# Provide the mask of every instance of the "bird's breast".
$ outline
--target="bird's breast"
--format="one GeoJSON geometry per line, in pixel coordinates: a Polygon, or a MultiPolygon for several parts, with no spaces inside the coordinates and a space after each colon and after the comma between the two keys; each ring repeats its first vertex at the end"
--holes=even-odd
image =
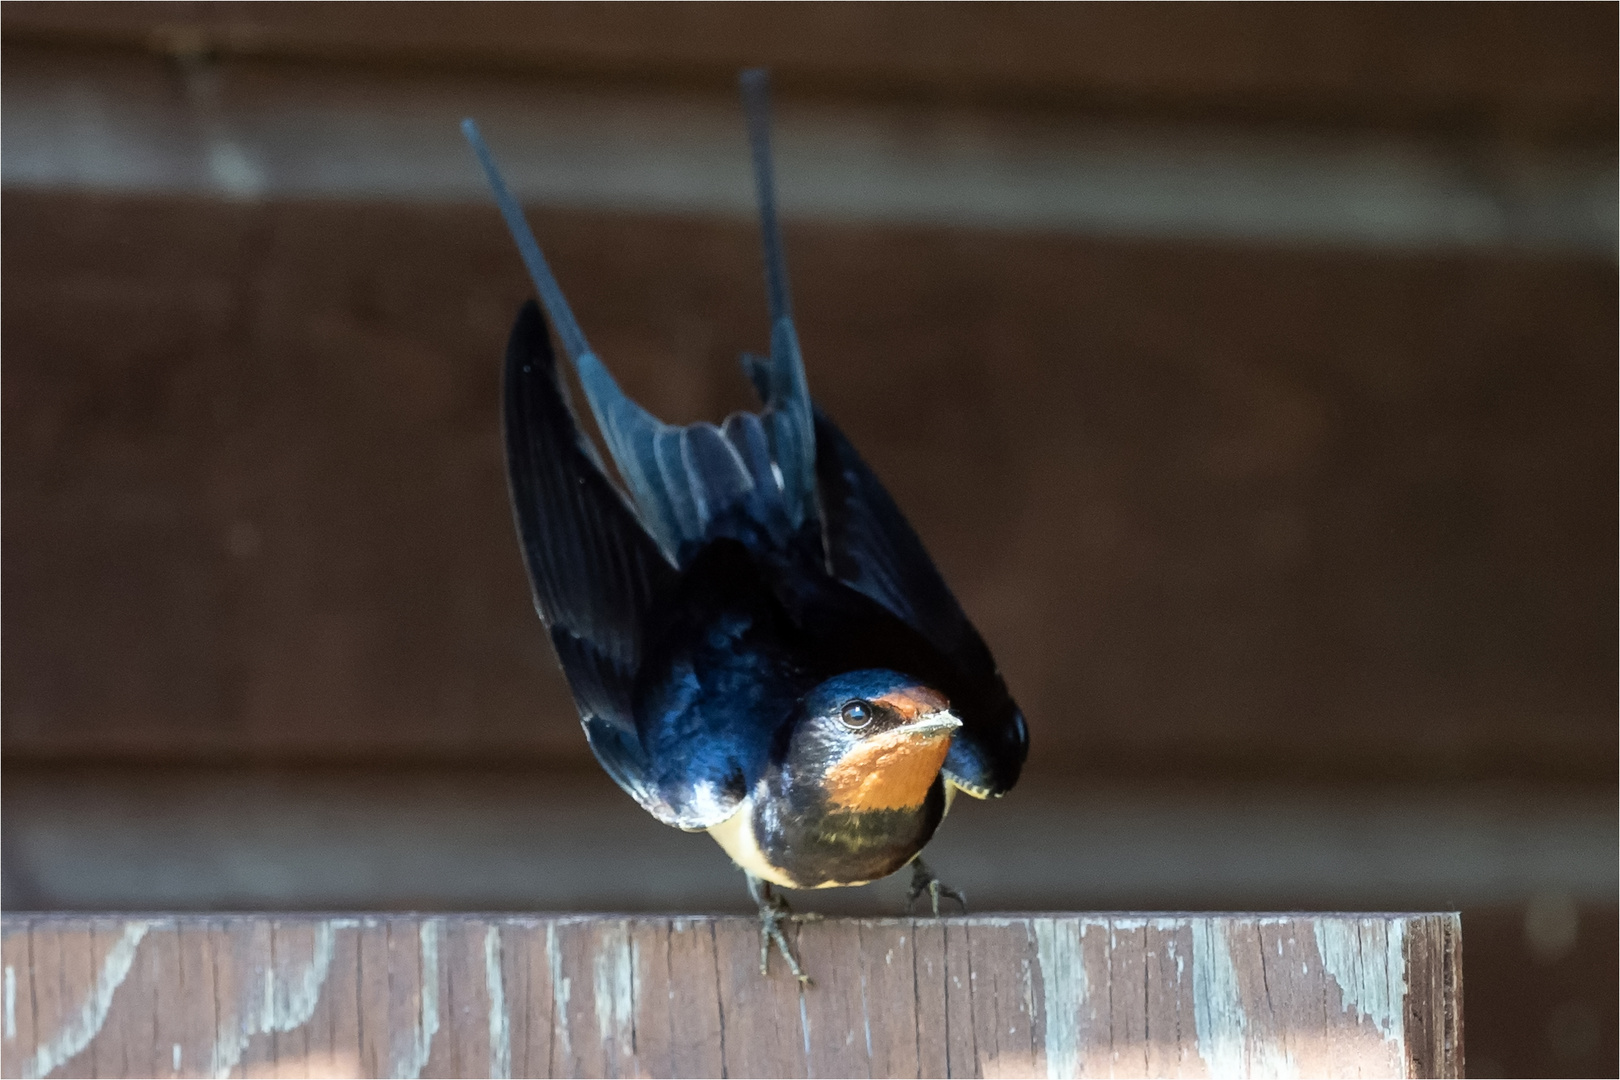
{"type": "Polygon", "coordinates": [[[786,888],[819,888],[860,885],[890,875],[911,860],[931,838],[944,813],[946,798],[944,781],[937,779],[917,805],[890,809],[852,810],[836,806],[820,794],[776,790],[762,781],[731,817],[708,830],[733,861],[748,873],[786,888]]]}

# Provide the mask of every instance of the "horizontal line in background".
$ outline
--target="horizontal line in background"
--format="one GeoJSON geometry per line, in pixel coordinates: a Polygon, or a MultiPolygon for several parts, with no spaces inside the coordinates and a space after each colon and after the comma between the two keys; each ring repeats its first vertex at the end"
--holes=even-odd
{"type": "MultiPolygon", "coordinates": [[[[1546,151],[1471,144],[1447,145],[1388,135],[1122,125],[965,107],[859,106],[785,102],[778,108],[779,181],[784,212],[792,217],[1396,249],[1528,248],[1616,255],[1616,174],[1614,151],[1546,151]]],[[[483,200],[481,179],[456,127],[463,115],[478,117],[520,196],[530,203],[751,216],[753,207],[740,108],[731,100],[698,93],[589,91],[532,81],[448,75],[412,77],[243,61],[186,68],[152,58],[8,50],[0,99],[5,135],[0,177],[6,186],[198,193],[237,199],[297,197],[483,200]]]]}
{"type": "MultiPolygon", "coordinates": [[[[113,769],[68,767],[7,769],[4,788],[5,908],[142,909],[375,908],[573,910],[747,910],[742,878],[708,837],[664,828],[596,773],[448,770],[113,769]]],[[[1266,908],[1413,909],[1513,903],[1548,892],[1580,901],[1614,902],[1617,829],[1613,789],[1525,785],[1388,786],[1373,788],[1098,783],[1034,776],[997,803],[959,800],[928,853],[939,874],[968,891],[976,910],[1055,908],[1266,908]]],[[[863,889],[825,891],[804,899],[817,911],[891,913],[903,897],[903,882],[891,879],[863,889]]]]}

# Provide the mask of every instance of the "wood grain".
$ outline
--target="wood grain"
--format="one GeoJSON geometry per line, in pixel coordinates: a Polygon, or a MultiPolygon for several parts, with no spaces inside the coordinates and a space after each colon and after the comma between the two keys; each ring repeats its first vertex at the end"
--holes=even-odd
{"type": "Polygon", "coordinates": [[[1461,1076],[1462,1070],[1460,923],[1456,914],[1058,915],[826,921],[795,926],[793,937],[816,984],[803,991],[782,972],[759,976],[757,924],[733,917],[262,916],[98,918],[13,914],[4,917],[5,1076],[973,1076],[1461,1076]]]}

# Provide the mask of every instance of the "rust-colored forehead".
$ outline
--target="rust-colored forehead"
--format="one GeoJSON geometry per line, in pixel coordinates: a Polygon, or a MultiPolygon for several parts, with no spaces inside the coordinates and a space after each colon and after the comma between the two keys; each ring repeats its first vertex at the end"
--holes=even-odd
{"type": "Polygon", "coordinates": [[[921,686],[912,686],[874,698],[874,702],[893,709],[906,720],[948,709],[949,702],[944,696],[929,688],[921,686]]]}

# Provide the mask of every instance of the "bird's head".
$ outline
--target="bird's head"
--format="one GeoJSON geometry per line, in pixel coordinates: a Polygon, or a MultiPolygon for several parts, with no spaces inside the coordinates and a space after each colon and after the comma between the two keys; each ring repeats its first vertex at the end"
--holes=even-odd
{"type": "Polygon", "coordinates": [[[921,805],[940,772],[955,730],[961,726],[944,695],[908,676],[885,670],[866,670],[844,674],[820,683],[803,698],[788,750],[788,765],[797,780],[816,783],[832,809],[852,812],[905,809],[921,805]]]}

